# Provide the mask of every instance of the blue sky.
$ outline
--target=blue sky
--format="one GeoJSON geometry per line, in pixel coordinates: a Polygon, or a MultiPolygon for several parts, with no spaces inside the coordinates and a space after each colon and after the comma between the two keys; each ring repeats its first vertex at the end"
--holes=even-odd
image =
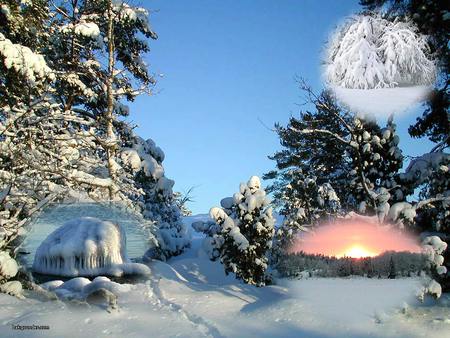
{"type": "MultiPolygon", "coordinates": [[[[154,0],[143,2],[153,12],[149,18],[160,39],[151,42],[151,51],[147,58],[151,71],[160,75],[154,96],[139,97],[131,106],[131,121],[139,125],[137,131],[143,138],[151,138],[164,150],[166,157],[164,164],[167,176],[176,181],[175,190],[183,191],[195,186],[193,193],[195,203],[189,204],[194,213],[205,213],[213,206],[218,205],[221,199],[236,192],[240,183],[253,175],[261,175],[274,167],[274,163],[266,157],[280,148],[276,134],[268,129],[276,122],[286,123],[289,117],[298,113],[303,99],[294,78],[302,75],[317,91],[322,88],[320,67],[323,45],[330,31],[346,16],[360,9],[358,1],[270,0],[194,0],[154,0]]],[[[407,128],[418,114],[417,110],[397,120],[402,147],[406,155],[417,155],[431,149],[430,142],[411,139],[407,134],[407,128]]]]}

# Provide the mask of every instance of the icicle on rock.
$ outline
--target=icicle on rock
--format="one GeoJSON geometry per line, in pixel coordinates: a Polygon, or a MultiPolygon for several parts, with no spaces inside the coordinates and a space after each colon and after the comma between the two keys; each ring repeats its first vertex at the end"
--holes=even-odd
{"type": "Polygon", "coordinates": [[[41,244],[37,249],[33,264],[33,270],[37,273],[65,276],[93,276],[107,273],[115,266],[130,262],[126,253],[126,236],[124,231],[120,225],[110,222],[91,217],[83,217],[75,219],[69,221],[49,235],[41,244]]]}

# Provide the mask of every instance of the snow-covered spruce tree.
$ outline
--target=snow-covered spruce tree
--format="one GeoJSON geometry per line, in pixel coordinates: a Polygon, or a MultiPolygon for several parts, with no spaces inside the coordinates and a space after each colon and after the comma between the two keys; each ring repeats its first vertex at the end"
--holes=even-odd
{"type": "Polygon", "coordinates": [[[417,32],[417,28],[408,20],[397,19],[393,21],[383,18],[378,14],[355,15],[346,20],[331,39],[328,47],[326,65],[326,74],[329,82],[342,87],[357,89],[367,89],[391,87],[401,85],[431,84],[435,78],[435,66],[430,57],[430,50],[425,38],[417,32]]]}
{"type": "Polygon", "coordinates": [[[212,259],[219,258],[223,265],[227,274],[231,272],[235,274],[237,279],[242,279],[245,283],[260,286],[264,286],[269,281],[267,271],[270,250],[273,238],[275,221],[272,215],[272,209],[269,205],[270,201],[261,185],[259,177],[252,176],[247,183],[241,183],[239,192],[221,201],[222,208],[215,207],[210,210],[210,215],[216,224],[210,224],[202,230],[213,236],[210,240],[212,259]]]}
{"type": "MultiPolygon", "coordinates": [[[[30,199],[25,208],[31,211],[37,202],[44,198],[48,200],[51,193],[58,191],[61,196],[65,190],[60,187],[88,192],[89,195],[97,199],[103,198],[102,190],[119,190],[113,180],[99,172],[103,166],[103,158],[98,150],[100,135],[96,117],[73,109],[73,105],[66,104],[65,99],[74,95],[78,91],[72,88],[61,89],[61,78],[67,78],[74,84],[81,86],[85,101],[91,100],[94,92],[81,83],[78,79],[56,65],[70,65],[73,69],[84,60],[80,57],[64,63],[64,43],[57,44],[60,48],[56,60],[51,59],[55,50],[51,45],[64,29],[52,21],[58,16],[50,12],[44,1],[19,4],[12,2],[11,8],[6,5],[2,6],[5,19],[2,29],[13,39],[35,35],[35,40],[20,38],[41,53],[32,53],[28,47],[13,43],[5,37],[4,64],[10,71],[18,73],[11,76],[21,79],[21,88],[14,88],[14,82],[9,79],[5,80],[5,90],[10,90],[5,95],[7,105],[3,106],[3,119],[6,125],[3,146],[8,148],[15,163],[20,164],[20,179],[10,177],[6,180],[17,183],[9,189],[9,203],[20,207],[21,203],[12,203],[11,191],[17,195],[27,195],[30,199]],[[44,78],[51,79],[51,83],[45,82],[45,89],[35,81],[44,78]],[[28,24],[36,22],[36,18],[41,18],[39,29],[28,24]],[[22,97],[14,103],[15,96],[11,91],[19,92],[22,97]],[[23,190],[18,189],[17,182],[29,182],[23,185],[23,190]],[[31,194],[37,189],[41,190],[41,194],[31,194]]],[[[92,35],[81,41],[72,41],[72,51],[83,48],[83,42],[86,46],[85,51],[91,46],[92,35]]],[[[95,24],[90,24],[90,29],[96,31],[95,24]]],[[[26,216],[18,214],[19,218],[25,220],[26,216]]],[[[58,8],[56,12],[61,15],[62,8],[58,8]]],[[[10,174],[13,170],[11,166],[7,170],[10,174]]],[[[29,216],[29,212],[21,212],[29,216]]],[[[9,153],[4,150],[4,156],[9,153]]]]}
{"type": "MultiPolygon", "coordinates": [[[[48,66],[43,53],[49,37],[47,20],[50,16],[45,1],[38,1],[19,4],[13,1],[2,5],[0,41],[0,203],[0,250],[6,250],[14,257],[15,239],[23,233],[23,227],[33,214],[49,202],[59,197],[70,195],[70,191],[83,189],[79,185],[87,184],[91,187],[108,187],[112,182],[107,179],[98,179],[84,171],[82,159],[84,147],[96,140],[85,128],[72,129],[72,125],[82,125],[89,128],[89,122],[63,110],[61,106],[54,100],[54,90],[55,72],[48,66]]],[[[19,294],[21,286],[18,281],[5,283],[1,288],[4,292],[19,294]]],[[[13,263],[11,258],[2,261],[2,275],[13,263]]],[[[15,274],[7,273],[6,277],[14,277],[15,274]]],[[[4,282],[6,278],[0,278],[4,282]]]]}
{"type": "Polygon", "coordinates": [[[388,213],[390,205],[399,201],[403,201],[406,197],[397,181],[398,172],[403,167],[403,155],[398,145],[400,140],[396,132],[396,126],[393,122],[392,117],[388,119],[386,127],[380,128],[375,121],[367,120],[355,117],[352,124],[352,148],[349,152],[351,159],[352,169],[349,174],[351,195],[350,198],[354,202],[355,211],[364,214],[368,211],[370,215],[374,212],[378,215],[379,221],[382,222],[388,213]]]}

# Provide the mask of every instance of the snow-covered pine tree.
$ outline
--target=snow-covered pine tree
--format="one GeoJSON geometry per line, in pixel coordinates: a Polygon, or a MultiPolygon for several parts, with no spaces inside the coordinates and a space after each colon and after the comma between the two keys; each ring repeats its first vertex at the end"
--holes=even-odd
{"type": "Polygon", "coordinates": [[[63,154],[57,159],[52,155],[58,142],[42,139],[43,132],[47,131],[50,139],[54,134],[55,128],[47,125],[46,117],[59,115],[59,110],[52,104],[49,86],[54,77],[43,56],[36,52],[46,40],[45,21],[48,16],[46,4],[40,0],[26,7],[14,1],[2,2],[0,9],[0,257],[0,275],[1,291],[19,295],[22,285],[16,281],[6,282],[17,274],[17,265],[14,260],[15,253],[11,244],[22,232],[26,219],[53,197],[49,190],[52,173],[42,170],[41,164],[50,166],[57,162],[61,163],[71,156],[70,152],[63,154]]]}
{"type": "MultiPolygon", "coordinates": [[[[109,179],[114,183],[107,187],[109,199],[126,201],[130,195],[135,193],[132,184],[125,184],[128,180],[121,178],[126,175],[119,162],[118,150],[122,145],[122,139],[127,137],[131,130],[119,117],[128,116],[128,108],[121,103],[122,99],[133,100],[137,95],[150,92],[150,88],[154,82],[142,60],[142,55],[150,50],[145,38],[157,38],[148,25],[147,11],[142,8],[130,6],[121,1],[98,0],[94,1],[59,2],[55,4],[55,11],[51,21],[52,32],[49,46],[46,52],[49,63],[56,72],[57,78],[55,82],[56,100],[68,111],[80,117],[91,121],[90,131],[95,137],[95,143],[87,157],[96,157],[90,169],[94,175],[109,179]]],[[[104,195],[103,191],[97,195],[104,195]]],[[[104,199],[105,197],[95,196],[104,199]]]]}
{"type": "Polygon", "coordinates": [[[226,274],[233,272],[238,279],[242,279],[246,283],[258,286],[263,286],[269,281],[267,271],[270,250],[273,238],[275,221],[272,215],[272,209],[269,205],[270,201],[261,185],[259,177],[252,176],[247,183],[241,183],[239,192],[221,201],[222,208],[215,207],[210,210],[210,215],[217,225],[208,225],[207,230],[215,229],[210,242],[213,250],[224,266],[226,274]]]}
{"type": "MultiPolygon", "coordinates": [[[[275,128],[284,149],[269,157],[276,162],[276,170],[271,171],[264,175],[264,179],[271,180],[271,185],[266,189],[273,193],[275,205],[280,208],[280,213],[284,218],[284,222],[277,231],[272,259],[275,265],[279,257],[287,251],[297,233],[304,230],[335,214],[341,206],[345,208],[346,199],[340,200],[337,196],[344,196],[347,190],[346,175],[349,170],[348,158],[342,155],[346,153],[345,145],[329,137],[325,137],[320,134],[306,133],[300,133],[299,130],[307,130],[314,129],[327,130],[331,133],[347,136],[347,131],[343,125],[335,122],[335,114],[340,109],[335,103],[329,92],[322,92],[317,99],[316,111],[312,112],[308,111],[301,113],[299,118],[291,117],[286,127],[276,124],[275,128]]],[[[350,115],[341,115],[341,119],[351,121],[350,115]]]]}
{"type": "Polygon", "coordinates": [[[416,27],[410,21],[397,19],[393,21],[383,18],[378,14],[370,14],[352,16],[343,24],[331,38],[328,48],[326,64],[326,74],[329,82],[342,87],[357,89],[367,89],[391,87],[401,85],[431,84],[435,78],[435,66],[430,57],[430,51],[425,37],[418,33],[416,27]]]}
{"type": "MultiPolygon", "coordinates": [[[[274,193],[275,203],[281,207],[281,213],[287,217],[286,221],[278,231],[281,236],[293,234],[309,225],[317,224],[325,217],[331,217],[339,213],[347,213],[351,211],[378,215],[382,222],[389,209],[389,205],[398,201],[403,201],[405,197],[396,182],[396,175],[402,166],[403,156],[398,146],[399,138],[395,132],[395,125],[390,118],[385,128],[381,128],[373,121],[356,117],[338,105],[331,94],[326,91],[316,96],[309,87],[302,83],[301,89],[306,90],[310,103],[315,107],[315,111],[302,113],[299,118],[292,117],[286,127],[275,125],[283,149],[271,157],[277,164],[277,169],[266,174],[263,178],[275,180],[268,190],[274,193]],[[313,212],[302,221],[297,217],[291,217],[301,205],[309,205],[313,212]],[[321,190],[331,193],[328,203],[318,203],[321,190]],[[310,182],[314,177],[314,190],[304,190],[304,182],[310,182]],[[315,201],[312,205],[309,201],[315,201]]],[[[300,209],[302,217],[304,211],[300,209]]]]}
{"type": "MultiPolygon", "coordinates": [[[[184,226],[173,196],[172,188],[173,182],[165,177],[162,165],[164,154],[151,140],[145,141],[135,135],[127,124],[119,118],[128,116],[128,108],[120,102],[124,100],[133,101],[137,95],[149,93],[155,81],[142,58],[143,54],[150,50],[145,38],[158,38],[148,23],[148,12],[143,8],[132,6],[122,1],[110,1],[100,0],[94,1],[73,3],[71,8],[59,8],[68,15],[58,15],[60,38],[55,38],[54,49],[61,48],[66,51],[69,62],[61,83],[63,92],[68,92],[70,96],[64,96],[63,104],[70,106],[77,114],[96,118],[96,136],[97,143],[96,154],[100,153],[102,160],[107,162],[107,173],[101,168],[95,170],[98,174],[105,175],[114,181],[119,188],[114,191],[109,190],[109,197],[127,202],[131,206],[138,202],[140,212],[160,229],[162,256],[166,258],[180,253],[188,243],[184,226]],[[64,86],[74,86],[79,86],[78,90],[67,91],[64,86]],[[93,92],[85,92],[85,88],[99,88],[93,92]],[[107,65],[102,66],[104,60],[108,60],[107,65]],[[73,63],[75,68],[69,66],[73,63]]],[[[55,57],[56,62],[60,56],[58,52],[55,57]]]]}
{"type": "Polygon", "coordinates": [[[396,132],[396,126],[391,115],[387,122],[386,127],[382,128],[374,121],[369,119],[365,120],[357,117],[355,117],[352,123],[352,138],[357,147],[353,147],[349,151],[352,169],[349,174],[351,194],[350,198],[354,203],[354,210],[363,214],[376,212],[381,223],[389,210],[390,205],[399,201],[403,201],[405,197],[400,186],[397,182],[398,171],[403,167],[403,157],[402,152],[398,146],[400,140],[396,132]]]}
{"type": "MultiPolygon", "coordinates": [[[[157,38],[148,25],[147,11],[121,2],[102,1],[55,2],[49,8],[46,1],[21,2],[10,1],[2,4],[0,15],[0,69],[1,96],[0,101],[0,173],[1,248],[7,246],[20,234],[21,228],[34,212],[51,200],[71,198],[79,199],[108,200],[114,191],[114,198],[130,206],[147,207],[159,202],[140,204],[133,203],[143,199],[142,195],[155,196],[158,182],[146,191],[135,180],[136,173],[121,160],[121,148],[129,146],[129,140],[135,138],[131,128],[118,117],[128,115],[128,109],[121,103],[121,99],[133,100],[137,94],[148,92],[154,81],[141,57],[149,48],[144,38],[157,38]],[[108,17],[103,15],[108,7],[112,12],[108,17]],[[115,39],[106,39],[112,32],[115,39]],[[113,163],[114,176],[109,169],[113,163]],[[111,101],[114,107],[111,116],[111,101]]],[[[170,206],[167,217],[175,221],[158,224],[165,229],[175,226],[170,230],[180,236],[185,234],[171,197],[163,203],[170,206]]],[[[141,154],[143,163],[155,162],[145,151],[141,154]]],[[[162,217],[153,213],[155,224],[162,217]]],[[[168,180],[161,174],[160,179],[168,180]]]]}
{"type": "MultiPolygon", "coordinates": [[[[398,180],[405,195],[413,196],[412,200],[408,202],[404,201],[393,204],[390,208],[386,219],[401,226],[406,226],[422,236],[426,238],[433,236],[439,238],[440,241],[450,242],[450,213],[449,209],[450,203],[450,154],[440,151],[425,154],[413,159],[404,172],[399,175],[398,180]],[[419,191],[418,197],[413,193],[419,191]]],[[[432,277],[440,284],[445,293],[450,287],[450,279],[446,271],[450,270],[450,252],[444,248],[441,253],[444,261],[439,264],[431,264],[432,277]],[[438,273],[437,266],[444,265],[445,271],[442,268],[438,273]]],[[[438,244],[438,248],[443,247],[438,244]]]]}

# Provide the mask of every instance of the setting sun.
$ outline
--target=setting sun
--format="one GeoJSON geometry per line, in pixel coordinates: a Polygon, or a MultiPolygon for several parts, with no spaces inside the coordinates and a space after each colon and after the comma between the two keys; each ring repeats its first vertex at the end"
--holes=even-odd
{"type": "Polygon", "coordinates": [[[303,234],[291,249],[292,253],[301,251],[312,254],[322,254],[330,256],[342,257],[344,256],[356,258],[369,257],[376,256],[386,251],[403,251],[418,252],[421,250],[417,239],[403,232],[384,226],[367,222],[367,221],[354,219],[339,221],[333,224],[328,224],[320,226],[312,233],[303,234]]]}
{"type": "Polygon", "coordinates": [[[337,257],[341,257],[344,256],[348,257],[355,258],[372,257],[378,255],[360,246],[356,245],[351,247],[341,255],[337,255],[337,257]]]}

